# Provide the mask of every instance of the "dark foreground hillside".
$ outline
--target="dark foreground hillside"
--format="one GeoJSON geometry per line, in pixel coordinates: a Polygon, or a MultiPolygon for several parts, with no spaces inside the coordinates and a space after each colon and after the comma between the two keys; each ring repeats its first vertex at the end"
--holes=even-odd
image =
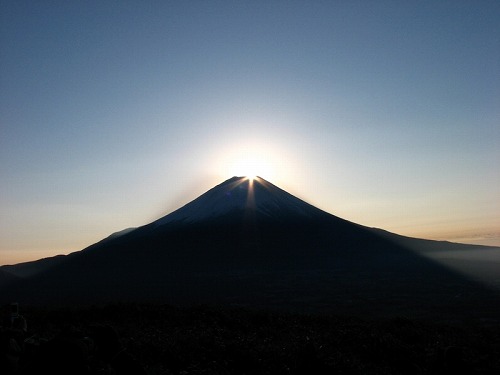
{"type": "Polygon", "coordinates": [[[472,321],[447,323],[399,318],[371,320],[341,316],[292,314],[244,309],[201,306],[185,308],[162,305],[134,305],[130,304],[80,309],[48,309],[20,307],[27,324],[27,333],[16,336],[21,345],[17,349],[9,337],[15,337],[15,331],[2,327],[2,374],[7,374],[7,364],[18,358],[19,374],[59,373],[70,374],[263,374],[500,374],[500,325],[491,323],[487,325],[472,321]]]}

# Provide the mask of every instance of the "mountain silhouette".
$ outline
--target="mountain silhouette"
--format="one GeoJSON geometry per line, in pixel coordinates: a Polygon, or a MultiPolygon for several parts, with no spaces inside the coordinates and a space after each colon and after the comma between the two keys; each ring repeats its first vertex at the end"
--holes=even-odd
{"type": "Polygon", "coordinates": [[[95,304],[113,302],[155,302],[179,304],[224,304],[276,309],[360,314],[465,317],[491,317],[500,312],[498,294],[424,257],[415,249],[429,247],[435,250],[461,249],[466,245],[409,238],[350,222],[330,214],[303,201],[261,178],[234,177],[218,185],[176,211],[142,227],[124,230],[82,250],[65,256],[44,259],[38,272],[33,271],[36,263],[13,265],[0,269],[17,277],[1,290],[0,299],[4,302],[15,300],[27,305],[42,304],[60,305],[95,304]]]}

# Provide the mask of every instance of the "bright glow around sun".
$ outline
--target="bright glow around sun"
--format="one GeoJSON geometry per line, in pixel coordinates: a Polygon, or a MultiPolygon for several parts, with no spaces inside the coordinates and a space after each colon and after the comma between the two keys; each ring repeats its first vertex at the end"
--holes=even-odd
{"type": "Polygon", "coordinates": [[[254,179],[258,176],[272,181],[276,177],[276,173],[280,166],[279,158],[274,150],[264,144],[255,142],[249,142],[235,147],[226,151],[219,162],[221,167],[224,178],[228,178],[228,176],[244,176],[250,179],[254,179]]]}
{"type": "MultiPolygon", "coordinates": [[[[299,175],[304,169],[301,161],[297,160],[297,152],[298,147],[292,140],[284,141],[282,132],[276,134],[270,131],[261,130],[261,134],[257,135],[257,130],[252,134],[242,134],[240,130],[233,135],[226,135],[214,154],[212,160],[207,160],[207,164],[213,172],[214,182],[219,182],[234,176],[251,178],[260,177],[283,188],[287,188],[297,180],[299,175]]],[[[258,125],[251,125],[251,129],[261,129],[258,125]]]]}
{"type": "Polygon", "coordinates": [[[232,171],[230,174],[238,176],[245,176],[251,179],[255,179],[258,175],[269,179],[274,174],[273,169],[269,161],[265,159],[264,155],[257,154],[250,152],[246,153],[239,155],[229,162],[229,166],[232,171]]]}

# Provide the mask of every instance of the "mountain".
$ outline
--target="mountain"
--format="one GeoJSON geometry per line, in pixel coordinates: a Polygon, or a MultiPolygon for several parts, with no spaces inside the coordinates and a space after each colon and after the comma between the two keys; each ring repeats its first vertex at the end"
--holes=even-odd
{"type": "Polygon", "coordinates": [[[438,249],[465,248],[465,245],[445,243],[409,238],[350,222],[314,207],[261,178],[233,177],[175,211],[149,224],[113,235],[83,250],[50,261],[46,259],[41,270],[13,283],[0,291],[0,302],[18,301],[23,304],[91,304],[118,301],[154,302],[184,304],[202,303],[240,305],[263,308],[360,314],[429,316],[438,314],[450,317],[498,316],[500,304],[496,293],[420,255],[415,249],[424,243],[438,249]]]}
{"type": "Polygon", "coordinates": [[[2,268],[4,267],[0,268],[0,286],[7,285],[19,280],[19,277],[18,277],[12,273],[7,270],[6,270],[2,268]]]}
{"type": "Polygon", "coordinates": [[[25,262],[13,265],[6,265],[1,267],[2,270],[21,278],[24,278],[32,276],[42,272],[60,263],[64,259],[65,255],[59,255],[52,257],[48,258],[44,258],[34,261],[25,262]]]}
{"type": "Polygon", "coordinates": [[[324,215],[323,211],[299,199],[261,178],[249,179],[242,177],[234,177],[212,189],[195,200],[176,211],[154,222],[154,226],[161,226],[170,223],[178,222],[187,223],[195,223],[225,216],[236,211],[242,211],[254,213],[278,220],[294,218],[295,219],[310,219],[318,215],[324,215]]]}

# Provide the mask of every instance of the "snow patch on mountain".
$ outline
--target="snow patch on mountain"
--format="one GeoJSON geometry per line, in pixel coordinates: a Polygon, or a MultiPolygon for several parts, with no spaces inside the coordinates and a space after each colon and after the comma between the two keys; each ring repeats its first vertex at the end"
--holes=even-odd
{"type": "Polygon", "coordinates": [[[233,177],[208,191],[196,199],[168,215],[154,222],[155,227],[175,222],[194,223],[222,216],[236,210],[249,210],[263,214],[270,217],[296,215],[309,218],[325,212],[299,199],[259,177],[252,180],[245,177],[233,177]]]}

